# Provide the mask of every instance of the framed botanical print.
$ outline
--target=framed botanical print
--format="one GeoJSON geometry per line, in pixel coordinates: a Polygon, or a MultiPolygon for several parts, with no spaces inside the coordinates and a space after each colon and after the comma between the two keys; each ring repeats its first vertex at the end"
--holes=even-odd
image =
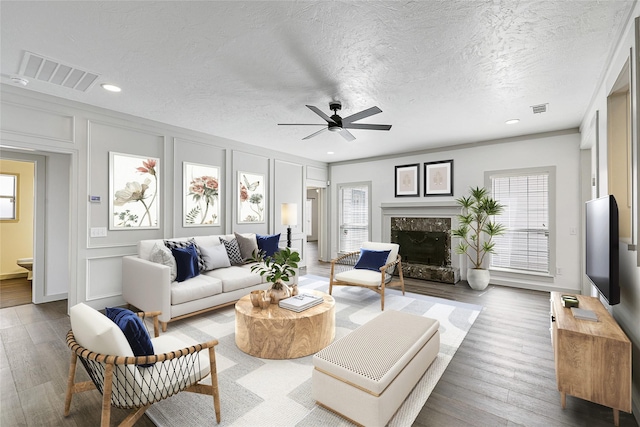
{"type": "Polygon", "coordinates": [[[265,211],[265,180],[264,175],[254,173],[238,171],[238,205],[237,209],[238,215],[238,223],[264,223],[265,219],[264,215],[265,211]]]}
{"type": "Polygon", "coordinates": [[[398,166],[395,166],[395,197],[415,197],[419,196],[419,163],[414,164],[398,166]]]}
{"type": "Polygon", "coordinates": [[[424,163],[424,196],[453,196],[453,160],[447,160],[445,161],[440,161],[424,163]]]}
{"type": "Polygon", "coordinates": [[[160,170],[159,159],[120,153],[110,152],[109,166],[110,184],[109,198],[110,220],[110,230],[159,229],[159,180],[160,170]]]}
{"type": "Polygon", "coordinates": [[[210,226],[215,226],[220,224],[220,190],[221,188],[219,167],[183,162],[183,227],[210,226]]]}

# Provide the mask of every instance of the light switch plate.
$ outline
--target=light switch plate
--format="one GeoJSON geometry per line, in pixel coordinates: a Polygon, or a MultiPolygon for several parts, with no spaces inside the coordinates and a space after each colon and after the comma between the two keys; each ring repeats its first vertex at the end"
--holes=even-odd
{"type": "Polygon", "coordinates": [[[97,237],[106,237],[107,235],[107,231],[106,227],[93,227],[91,228],[90,229],[90,237],[94,238],[97,237]]]}

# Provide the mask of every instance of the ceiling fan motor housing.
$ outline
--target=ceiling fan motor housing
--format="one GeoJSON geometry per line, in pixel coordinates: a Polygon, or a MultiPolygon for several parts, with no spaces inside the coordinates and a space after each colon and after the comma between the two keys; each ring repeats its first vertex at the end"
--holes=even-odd
{"type": "Polygon", "coordinates": [[[329,131],[337,132],[338,131],[342,130],[342,119],[339,115],[335,114],[330,117],[334,122],[335,123],[328,122],[328,127],[329,131]]]}

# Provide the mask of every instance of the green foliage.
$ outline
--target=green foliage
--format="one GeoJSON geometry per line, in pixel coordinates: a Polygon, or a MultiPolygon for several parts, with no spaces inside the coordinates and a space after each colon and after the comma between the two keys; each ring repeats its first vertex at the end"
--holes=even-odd
{"type": "Polygon", "coordinates": [[[290,277],[295,276],[295,271],[298,267],[298,263],[300,259],[298,252],[293,251],[289,248],[283,248],[276,252],[273,256],[265,257],[263,252],[254,252],[253,261],[258,262],[258,264],[251,266],[251,272],[257,272],[269,282],[273,283],[273,289],[279,289],[280,282],[288,282],[290,277]]]}
{"type": "Polygon", "coordinates": [[[501,214],[505,207],[490,197],[487,189],[478,187],[469,189],[470,195],[456,199],[456,201],[463,211],[458,217],[459,224],[458,228],[451,231],[452,236],[461,239],[455,250],[457,254],[466,254],[475,268],[481,268],[486,254],[494,252],[495,246],[491,238],[504,234],[506,230],[504,226],[491,220],[493,216],[501,214]]]}
{"type": "Polygon", "coordinates": [[[191,211],[186,214],[186,223],[189,224],[195,224],[196,219],[199,215],[201,210],[199,205],[190,210],[191,211]]]}

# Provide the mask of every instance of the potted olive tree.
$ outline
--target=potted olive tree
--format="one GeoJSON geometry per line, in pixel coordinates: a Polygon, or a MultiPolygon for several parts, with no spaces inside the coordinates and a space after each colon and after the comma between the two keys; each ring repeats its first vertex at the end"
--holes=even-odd
{"type": "Polygon", "coordinates": [[[294,251],[287,247],[275,252],[273,256],[263,257],[261,253],[254,253],[253,261],[259,262],[251,267],[251,272],[257,272],[272,284],[270,288],[271,300],[272,303],[278,303],[280,299],[283,299],[291,296],[291,291],[287,283],[296,273],[300,259],[298,252],[294,251]]]}
{"type": "Polygon", "coordinates": [[[501,214],[505,207],[489,196],[487,189],[478,187],[471,187],[469,196],[456,199],[457,204],[462,208],[462,213],[457,216],[459,223],[458,229],[452,229],[452,236],[461,239],[456,249],[457,254],[466,254],[472,266],[467,269],[467,280],[471,288],[477,290],[484,290],[489,283],[490,277],[489,270],[482,267],[486,254],[494,252],[495,244],[492,240],[494,236],[499,236],[505,232],[505,227],[501,224],[494,222],[491,217],[501,214]]]}

